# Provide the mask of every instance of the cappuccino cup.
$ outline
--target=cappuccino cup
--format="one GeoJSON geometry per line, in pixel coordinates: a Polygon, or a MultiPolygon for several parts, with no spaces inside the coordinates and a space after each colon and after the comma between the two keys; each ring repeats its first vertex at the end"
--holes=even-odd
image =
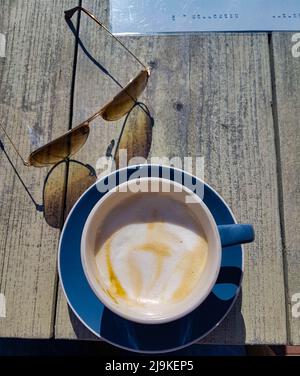
{"type": "Polygon", "coordinates": [[[181,184],[162,178],[147,177],[130,180],[116,187],[101,198],[91,212],[85,224],[81,241],[81,261],[87,280],[97,297],[109,310],[126,319],[143,324],[157,324],[169,322],[181,318],[198,307],[211,292],[219,274],[221,263],[222,247],[254,241],[253,226],[245,224],[238,224],[218,226],[206,205],[196,194],[181,184]]]}

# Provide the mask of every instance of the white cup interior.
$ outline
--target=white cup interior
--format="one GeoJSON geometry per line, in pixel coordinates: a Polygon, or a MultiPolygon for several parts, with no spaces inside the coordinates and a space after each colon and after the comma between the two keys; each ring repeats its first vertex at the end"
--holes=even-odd
{"type": "Polygon", "coordinates": [[[200,198],[187,188],[177,183],[165,179],[151,178],[140,178],[138,186],[136,178],[120,185],[103,196],[95,206],[91,212],[87,220],[83,231],[81,243],[81,256],[83,268],[88,281],[91,287],[97,296],[106,307],[115,313],[129,320],[141,323],[147,323],[151,324],[172,321],[185,315],[195,309],[208,295],[211,291],[216,281],[220,269],[221,257],[221,247],[219,234],[214,219],[209,210],[200,198]],[[202,272],[196,285],[187,297],[173,305],[162,306],[157,308],[154,312],[145,312],[129,305],[120,304],[116,302],[106,293],[100,280],[95,260],[95,252],[97,248],[99,240],[99,230],[105,221],[111,221],[110,213],[117,207],[125,201],[135,197],[141,192],[136,192],[137,187],[143,188],[143,195],[146,190],[150,195],[153,190],[161,195],[166,195],[188,206],[201,227],[206,239],[208,243],[208,251],[206,263],[202,272]],[[186,203],[187,197],[192,198],[193,203],[186,203]]]}

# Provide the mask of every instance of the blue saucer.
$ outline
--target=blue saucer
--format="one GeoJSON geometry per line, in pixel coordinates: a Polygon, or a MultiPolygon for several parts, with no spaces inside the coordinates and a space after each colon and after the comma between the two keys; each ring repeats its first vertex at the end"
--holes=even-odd
{"type": "MultiPolygon", "coordinates": [[[[81,265],[80,248],[81,237],[84,225],[89,214],[95,205],[105,193],[99,193],[96,182],[82,195],[73,208],[66,221],[62,232],[59,249],[58,262],[60,281],[69,305],[78,318],[92,333],[110,343],[124,349],[140,352],[151,352],[156,353],[176,350],[189,345],[204,337],[220,323],[229,312],[238,295],[243,273],[243,250],[241,245],[223,248],[221,268],[217,281],[211,293],[199,307],[185,317],[169,323],[151,325],[139,324],[126,320],[111,312],[101,303],[93,292],[88,283],[81,265]]],[[[236,222],[234,216],[225,202],[209,185],[205,184],[203,200],[212,213],[217,224],[232,224],[236,222]]],[[[120,172],[129,178],[135,172],[150,168],[146,165],[140,165],[113,172],[111,176],[115,178],[118,185],[120,172]]],[[[152,170],[151,176],[164,177],[169,175],[171,180],[174,180],[174,172],[179,171],[170,167],[160,166],[154,175],[152,170]]],[[[188,182],[194,182],[197,178],[189,179],[191,175],[184,173],[188,182]]],[[[186,186],[192,189],[186,181],[186,186]]]]}

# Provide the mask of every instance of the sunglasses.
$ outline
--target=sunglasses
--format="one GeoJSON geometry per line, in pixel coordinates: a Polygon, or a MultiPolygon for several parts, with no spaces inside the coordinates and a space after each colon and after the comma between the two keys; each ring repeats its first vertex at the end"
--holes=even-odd
{"type": "MultiPolygon", "coordinates": [[[[107,149],[106,156],[114,159],[118,169],[119,165],[119,151],[125,149],[127,153],[127,162],[135,156],[148,156],[152,140],[152,129],[154,121],[147,106],[143,103],[137,101],[147,84],[150,74],[150,69],[143,64],[138,58],[91,13],[81,6],[65,11],[65,18],[69,26],[73,26],[71,19],[75,12],[80,11],[84,13],[92,19],[121,45],[142,67],[141,71],[124,87],[106,71],[113,80],[122,90],[102,108],[80,124],[59,137],[32,152],[26,161],[25,160],[0,122],[0,126],[17,154],[25,166],[43,167],[54,165],[48,174],[44,184],[43,197],[44,206],[38,205],[25,187],[28,194],[38,208],[43,210],[47,222],[54,227],[60,227],[51,219],[53,215],[62,205],[58,198],[66,188],[57,180],[65,178],[58,167],[64,167],[65,161],[69,166],[74,166],[73,170],[68,173],[68,192],[72,198],[70,202],[75,202],[82,192],[96,180],[96,175],[92,167],[70,159],[73,155],[81,149],[87,140],[90,132],[90,125],[98,116],[107,121],[117,121],[126,115],[117,143],[113,139],[107,149]],[[87,181],[88,186],[80,182],[87,181]]],[[[9,159],[2,143],[1,148],[9,159]]],[[[19,175],[15,170],[24,187],[25,186],[19,175]]],[[[70,29],[74,32],[74,27],[70,29]]],[[[83,47],[82,43],[78,43],[83,47]]]]}
{"type": "MultiPolygon", "coordinates": [[[[2,125],[1,126],[2,129],[25,166],[43,167],[57,163],[72,156],[80,150],[87,140],[90,132],[90,125],[92,121],[99,117],[107,121],[116,121],[120,119],[131,111],[135,106],[136,108],[134,112],[138,111],[137,117],[142,127],[151,128],[153,124],[153,120],[150,115],[148,108],[144,104],[143,106],[136,101],[146,87],[150,73],[150,68],[147,68],[119,39],[110,32],[105,25],[98,20],[94,15],[84,8],[78,6],[69,10],[65,11],[65,18],[67,22],[69,21],[76,11],[82,11],[93,20],[116,40],[143,68],[124,88],[115,80],[122,90],[110,101],[99,110],[84,121],[61,136],[55,139],[34,151],[30,154],[27,160],[23,158],[2,125]]],[[[126,148],[126,140],[123,138],[119,145],[126,148]]],[[[125,137],[127,133],[123,133],[125,137]]]]}

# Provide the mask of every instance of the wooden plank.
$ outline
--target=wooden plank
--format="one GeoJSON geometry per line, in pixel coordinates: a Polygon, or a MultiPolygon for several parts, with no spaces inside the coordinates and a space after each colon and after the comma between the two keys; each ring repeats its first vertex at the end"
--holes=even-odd
{"type": "Polygon", "coordinates": [[[274,70],[275,78],[274,83],[276,90],[276,114],[278,145],[280,151],[281,195],[282,224],[284,237],[285,267],[287,284],[287,311],[289,342],[295,345],[300,343],[300,318],[293,314],[293,306],[297,301],[292,301],[293,296],[300,293],[300,224],[299,220],[300,202],[300,58],[299,54],[300,48],[300,34],[290,33],[272,33],[272,50],[274,61],[274,70]],[[298,41],[298,48],[296,44],[298,41]]]}
{"type": "MultiPolygon", "coordinates": [[[[115,87],[110,81],[86,56],[79,47],[78,54],[75,87],[73,122],[73,127],[90,116],[104,105],[113,94],[109,92],[109,88],[117,91],[115,87]]],[[[117,131],[117,125],[106,123],[97,119],[91,128],[91,133],[85,145],[73,158],[83,163],[88,163],[95,168],[98,157],[105,154],[106,148],[112,138],[116,137],[117,131]]],[[[90,53],[106,67],[111,61],[111,54],[110,50],[114,44],[99,28],[95,23],[82,13],[80,23],[80,37],[90,53]]],[[[67,304],[60,285],[59,285],[58,294],[55,333],[55,338],[68,338],[93,339],[94,337],[80,322],[71,311],[67,304]]],[[[83,2],[83,6],[95,14],[103,23],[107,22],[108,8],[108,1],[103,1],[99,2],[83,2]]]]}
{"type": "MultiPolygon", "coordinates": [[[[245,246],[245,271],[242,291],[241,306],[242,320],[236,304],[233,321],[226,320],[220,328],[220,338],[225,338],[227,343],[239,343],[243,340],[247,343],[286,343],[284,288],[281,241],[278,209],[275,148],[273,123],[271,105],[271,91],[268,40],[266,34],[225,34],[198,39],[191,38],[191,114],[189,120],[189,143],[191,152],[206,156],[205,178],[225,199],[230,205],[238,221],[254,223],[257,238],[253,244],[245,246]]],[[[217,334],[216,330],[212,334],[213,340],[217,334]]]]}
{"type": "MultiPolygon", "coordinates": [[[[76,0],[35,1],[9,0],[0,0],[0,32],[6,35],[6,57],[0,58],[0,120],[24,157],[27,157],[31,150],[68,130],[70,91],[74,50],[74,38],[68,31],[65,23],[63,10],[78,5],[76,0]]],[[[6,318],[0,318],[0,337],[9,337],[47,338],[53,336],[53,324],[55,311],[57,282],[56,259],[59,230],[49,227],[44,220],[42,213],[36,211],[2,151],[0,157],[0,218],[0,293],[5,294],[6,306],[6,318]]],[[[35,198],[41,204],[43,183],[48,169],[25,168],[17,157],[4,134],[0,130],[0,137],[8,154],[35,198]]]]}
{"type": "MultiPolygon", "coordinates": [[[[242,294],[230,315],[204,342],[215,343],[286,343],[286,331],[282,255],[277,192],[276,164],[271,99],[271,89],[268,42],[266,34],[253,35],[249,34],[200,34],[196,35],[167,36],[123,37],[123,42],[144,61],[154,67],[143,100],[152,108],[155,120],[151,156],[168,157],[205,156],[205,179],[224,196],[239,220],[253,223],[256,229],[256,242],[245,247],[245,274],[242,294]]],[[[79,51],[76,84],[76,122],[82,121],[119,90],[79,51]]],[[[123,84],[139,70],[118,46],[108,38],[103,39],[103,33],[83,18],[81,24],[81,35],[95,55],[123,84]]],[[[104,154],[108,143],[115,135],[117,125],[98,120],[93,129],[94,136],[77,157],[95,166],[97,159],[104,154]]],[[[58,303],[56,337],[73,338],[74,334],[70,321],[64,298],[61,297],[58,303]]],[[[98,1],[86,1],[82,2],[99,17],[105,18],[105,11],[98,1]]],[[[79,331],[80,338],[89,338],[86,334],[79,331]]]]}

